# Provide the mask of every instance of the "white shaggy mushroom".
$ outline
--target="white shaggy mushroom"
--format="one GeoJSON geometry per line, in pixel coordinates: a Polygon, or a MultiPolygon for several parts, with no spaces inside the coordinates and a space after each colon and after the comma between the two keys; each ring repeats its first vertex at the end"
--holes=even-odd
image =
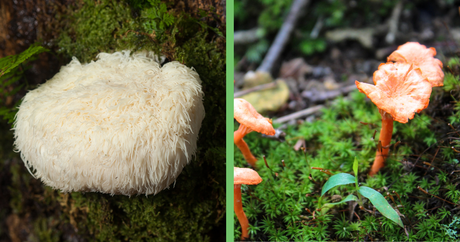
{"type": "Polygon", "coordinates": [[[150,53],[138,53],[131,56],[129,50],[111,54],[99,53],[97,61],[82,65],[75,57],[51,79],[26,95],[18,111],[14,128],[15,136],[15,146],[26,166],[36,178],[41,179],[46,185],[64,192],[79,191],[86,191],[128,195],[141,194],[156,194],[174,182],[185,165],[189,163],[196,150],[197,137],[204,117],[203,95],[200,78],[195,71],[177,62],[170,62],[161,67],[150,53]]]}

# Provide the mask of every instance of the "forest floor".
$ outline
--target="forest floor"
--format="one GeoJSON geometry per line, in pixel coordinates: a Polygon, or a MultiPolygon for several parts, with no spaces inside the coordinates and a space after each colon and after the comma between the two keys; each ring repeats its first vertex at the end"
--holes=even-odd
{"type": "MultiPolygon", "coordinates": [[[[367,240],[373,241],[396,240],[457,240],[451,229],[459,228],[460,187],[458,181],[460,155],[456,150],[460,125],[458,118],[458,101],[460,97],[458,54],[460,49],[458,6],[423,2],[412,4],[404,2],[400,5],[395,2],[383,13],[369,21],[365,20],[366,13],[363,8],[346,4],[341,10],[341,24],[327,26],[327,21],[333,18],[327,15],[317,16],[324,4],[313,0],[306,8],[277,62],[270,71],[274,79],[256,72],[263,57],[257,58],[257,54],[265,53],[269,47],[262,42],[272,43],[277,31],[254,35],[250,43],[238,42],[235,48],[235,97],[254,99],[253,105],[265,116],[273,119],[274,126],[284,132],[285,136],[282,142],[251,133],[244,139],[258,159],[257,169],[264,182],[256,186],[249,186],[244,189],[243,202],[251,225],[250,238],[257,240],[367,240]],[[395,122],[391,154],[384,169],[374,178],[366,176],[374,159],[380,127],[380,116],[372,102],[356,90],[355,81],[373,83],[373,74],[392,52],[405,42],[417,42],[436,49],[436,58],[442,60],[446,86],[433,89],[429,106],[405,126],[395,122]],[[405,228],[390,225],[378,213],[355,209],[356,203],[350,202],[345,206],[315,216],[313,212],[317,207],[322,187],[330,176],[342,172],[352,173],[352,165],[355,158],[359,159],[360,183],[382,192],[393,207],[399,209],[405,228]],[[287,96],[280,84],[275,87],[268,85],[273,79],[286,83],[289,89],[287,96]],[[310,38],[316,24],[322,20],[323,26],[315,40],[310,38]],[[314,51],[304,49],[302,38],[307,38],[314,51]],[[245,87],[251,86],[254,91],[243,95],[245,87]],[[394,192],[399,195],[389,195],[383,191],[394,192]],[[433,225],[428,226],[424,221],[429,219],[433,225]],[[387,27],[393,22],[397,28],[387,27]],[[263,154],[267,160],[266,166],[262,158],[263,154]],[[399,11],[398,18],[393,17],[399,11]],[[252,81],[257,83],[254,89],[252,81]]],[[[236,32],[266,27],[262,22],[264,12],[251,9],[269,9],[268,5],[245,5],[241,8],[247,10],[235,24],[236,32]],[[260,21],[240,21],[246,18],[260,21]]],[[[351,194],[352,188],[334,190],[328,198],[333,201],[347,193],[351,194]]],[[[236,147],[235,148],[235,166],[249,167],[236,147]]],[[[235,240],[241,235],[241,229],[235,216],[235,240]]],[[[364,208],[371,211],[376,209],[369,204],[364,208]]],[[[235,122],[235,129],[240,125],[235,122]]]]}

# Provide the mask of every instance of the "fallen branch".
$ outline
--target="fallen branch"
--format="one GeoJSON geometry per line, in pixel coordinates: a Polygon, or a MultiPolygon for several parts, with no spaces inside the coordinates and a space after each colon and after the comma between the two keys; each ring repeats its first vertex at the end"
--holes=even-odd
{"type": "Polygon", "coordinates": [[[403,6],[404,1],[399,1],[395,6],[393,9],[392,14],[388,20],[389,31],[388,32],[385,38],[385,41],[389,44],[393,44],[395,39],[397,35],[398,29],[399,20],[404,4],[403,6]]]}
{"type": "Polygon", "coordinates": [[[295,25],[300,15],[305,12],[304,8],[309,2],[309,0],[294,0],[285,22],[283,24],[275,39],[270,48],[262,63],[257,70],[258,71],[266,72],[271,73],[274,64],[279,57],[284,48],[288,41],[292,32],[293,32],[295,25]]]}

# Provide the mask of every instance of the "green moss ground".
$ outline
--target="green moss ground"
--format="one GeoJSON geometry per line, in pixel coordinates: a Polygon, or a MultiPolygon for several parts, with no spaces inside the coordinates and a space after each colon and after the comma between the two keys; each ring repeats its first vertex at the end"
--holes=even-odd
{"type": "MultiPolygon", "coordinates": [[[[263,179],[262,183],[256,186],[242,186],[244,208],[251,225],[249,230],[251,238],[256,241],[346,241],[350,240],[395,241],[459,241],[460,217],[460,185],[459,145],[460,133],[460,88],[458,59],[453,59],[447,64],[445,86],[441,88],[434,88],[428,108],[406,124],[395,122],[392,143],[401,142],[396,146],[391,146],[391,154],[384,169],[371,179],[367,173],[374,158],[377,144],[373,136],[378,137],[380,128],[380,115],[376,107],[361,93],[355,91],[348,97],[335,100],[312,122],[286,128],[286,143],[261,138],[255,131],[246,136],[245,140],[255,155],[260,158],[257,164],[257,170],[263,179]],[[334,174],[342,172],[352,172],[352,166],[355,156],[359,161],[359,183],[378,190],[386,197],[388,202],[401,213],[404,229],[374,210],[373,205],[367,201],[365,207],[370,213],[350,205],[341,205],[312,214],[318,205],[318,200],[322,187],[330,175],[311,167],[323,168],[334,174]],[[298,139],[306,139],[306,152],[293,150],[298,139]],[[263,163],[262,154],[267,157],[269,168],[263,163]]],[[[323,197],[323,202],[336,202],[349,195],[353,186],[341,186],[331,190],[323,197]]],[[[249,167],[237,148],[235,145],[235,167],[249,167]]],[[[234,215],[235,238],[240,238],[241,230],[238,220],[234,215]]]]}
{"type": "Polygon", "coordinates": [[[186,166],[173,187],[154,196],[113,196],[97,193],[78,193],[64,194],[46,187],[28,173],[18,155],[12,152],[13,139],[9,124],[1,123],[2,140],[0,152],[1,188],[4,200],[0,204],[0,220],[5,221],[0,227],[0,238],[36,241],[215,241],[225,237],[223,224],[225,213],[225,25],[214,18],[211,12],[201,12],[201,19],[195,18],[173,5],[167,5],[155,0],[145,1],[113,1],[109,0],[95,1],[85,0],[77,4],[68,6],[66,12],[57,13],[56,18],[61,26],[59,37],[49,42],[51,51],[66,63],[73,55],[83,62],[93,61],[99,52],[112,52],[118,50],[130,49],[134,51],[149,50],[164,54],[168,61],[176,60],[188,66],[194,67],[200,75],[205,95],[204,102],[206,113],[200,132],[196,157],[192,159],[191,164],[186,166]]]}

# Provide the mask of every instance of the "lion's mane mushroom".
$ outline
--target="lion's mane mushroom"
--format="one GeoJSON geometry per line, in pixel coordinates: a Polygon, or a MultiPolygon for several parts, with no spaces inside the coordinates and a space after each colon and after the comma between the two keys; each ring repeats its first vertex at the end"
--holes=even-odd
{"type": "Polygon", "coordinates": [[[47,185],[64,192],[79,191],[87,191],[126,195],[143,194],[156,194],[174,182],[185,165],[189,163],[196,150],[198,134],[204,116],[203,95],[200,78],[195,71],[177,62],[170,62],[161,67],[155,60],[155,56],[150,53],[138,53],[131,56],[129,50],[111,54],[99,53],[97,61],[83,65],[75,58],[51,79],[26,95],[18,111],[14,127],[15,137],[15,145],[29,171],[47,185]]]}
{"type": "Polygon", "coordinates": [[[393,128],[393,120],[403,123],[407,123],[409,119],[413,118],[415,113],[425,109],[428,105],[431,92],[431,85],[426,78],[423,77],[420,69],[414,69],[413,65],[396,63],[398,64],[389,63],[380,65],[378,70],[374,74],[374,80],[375,86],[357,81],[355,82],[360,92],[365,93],[379,109],[382,119],[382,126],[379,138],[380,142],[373,165],[369,174],[373,177],[384,165],[385,160],[388,155],[393,128]]]}
{"type": "Polygon", "coordinates": [[[254,131],[268,135],[274,135],[275,131],[271,123],[270,119],[266,118],[259,114],[251,104],[245,100],[238,98],[234,98],[234,117],[240,124],[238,130],[234,132],[234,142],[240,150],[248,163],[254,168],[257,160],[252,154],[247,144],[243,139],[245,135],[253,131],[254,131]]]}
{"type": "Polygon", "coordinates": [[[234,211],[237,216],[241,226],[242,230],[242,234],[241,239],[248,238],[248,233],[249,223],[243,209],[242,199],[241,192],[241,184],[252,185],[256,185],[263,181],[257,172],[251,169],[247,168],[242,168],[234,167],[234,211]]]}

